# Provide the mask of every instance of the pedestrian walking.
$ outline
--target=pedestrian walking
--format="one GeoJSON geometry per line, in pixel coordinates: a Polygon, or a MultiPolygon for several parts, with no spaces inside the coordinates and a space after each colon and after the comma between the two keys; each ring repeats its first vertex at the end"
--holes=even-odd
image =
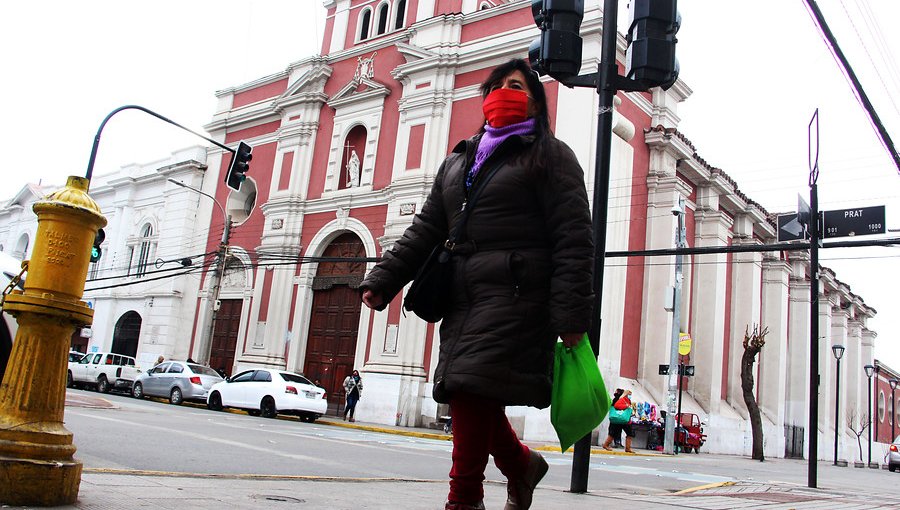
{"type": "Polygon", "coordinates": [[[345,378],[343,385],[346,397],[346,402],[344,414],[344,419],[352,422],[356,422],[354,417],[356,405],[361,397],[363,386],[362,380],[357,370],[353,370],[351,374],[345,378]]]}
{"type": "Polygon", "coordinates": [[[476,135],[457,144],[440,168],[426,202],[410,226],[360,285],[363,303],[376,310],[383,310],[413,277],[435,247],[447,240],[473,193],[479,193],[458,243],[450,246],[452,270],[440,332],[441,342],[433,389],[434,401],[449,404],[454,434],[450,488],[445,510],[483,510],[483,474],[490,455],[508,481],[506,510],[529,509],[535,488],[549,468],[542,456],[521,443],[505,414],[505,405],[526,405],[544,409],[550,405],[554,348],[559,336],[568,347],[576,345],[590,325],[592,301],[592,251],[591,222],[582,170],[570,148],[552,135],[545,91],[536,73],[520,58],[496,67],[481,86],[486,123],[476,135]]]}
{"type": "Polygon", "coordinates": [[[611,451],[610,444],[617,438],[621,438],[623,431],[626,435],[625,444],[625,451],[629,453],[634,453],[631,447],[632,439],[636,435],[630,422],[632,412],[631,409],[632,403],[630,399],[631,390],[627,390],[617,389],[614,393],[611,405],[614,410],[619,412],[610,413],[608,436],[602,447],[605,450],[611,451]],[[617,419],[621,415],[621,420],[617,419]]]}

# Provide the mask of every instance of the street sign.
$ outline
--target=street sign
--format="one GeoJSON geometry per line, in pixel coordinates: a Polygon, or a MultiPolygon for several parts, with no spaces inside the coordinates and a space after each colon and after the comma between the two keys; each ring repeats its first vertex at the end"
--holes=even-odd
{"type": "Polygon", "coordinates": [[[799,240],[804,240],[808,238],[808,231],[806,225],[800,222],[798,213],[777,215],[777,240],[779,243],[799,240]]]}
{"type": "Polygon", "coordinates": [[[692,344],[692,340],[690,336],[686,333],[680,333],[678,350],[680,355],[684,356],[690,354],[692,344]]]}
{"type": "MultiPolygon", "coordinates": [[[[695,375],[695,365],[679,365],[680,369],[681,375],[690,377],[695,375]]],[[[659,375],[668,375],[669,371],[669,365],[660,364],[658,367],[659,375]]]]}
{"type": "Polygon", "coordinates": [[[840,210],[824,211],[824,238],[880,234],[886,233],[885,206],[874,206],[840,210]]]}

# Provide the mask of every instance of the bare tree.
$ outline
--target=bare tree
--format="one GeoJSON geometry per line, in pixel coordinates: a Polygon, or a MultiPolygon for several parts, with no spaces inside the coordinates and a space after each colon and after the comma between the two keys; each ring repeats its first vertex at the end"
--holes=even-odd
{"type": "Polygon", "coordinates": [[[741,384],[744,401],[750,415],[751,426],[753,439],[752,456],[754,460],[764,461],[764,455],[763,446],[764,442],[761,415],[760,410],[753,391],[754,383],[753,367],[757,355],[765,344],[765,337],[769,331],[766,326],[761,332],[758,325],[754,325],[752,336],[749,332],[749,324],[745,329],[745,336],[743,342],[744,351],[741,363],[741,384]]]}
{"type": "Polygon", "coordinates": [[[863,460],[863,456],[861,442],[861,437],[870,425],[870,421],[867,413],[862,413],[857,421],[856,410],[852,409],[849,414],[848,419],[848,427],[857,437],[859,452],[859,458],[863,460]]]}

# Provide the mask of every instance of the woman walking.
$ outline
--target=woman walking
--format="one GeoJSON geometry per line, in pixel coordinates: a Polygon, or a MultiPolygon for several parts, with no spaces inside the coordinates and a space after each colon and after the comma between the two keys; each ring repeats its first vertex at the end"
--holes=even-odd
{"type": "Polygon", "coordinates": [[[541,455],[520,443],[505,414],[506,405],[526,405],[544,409],[550,404],[554,345],[560,336],[566,345],[575,346],[589,326],[592,301],[592,249],[591,224],[583,173],[571,149],[552,135],[544,87],[525,61],[516,58],[494,69],[481,87],[486,125],[474,136],[457,144],[440,168],[428,198],[412,224],[361,283],[362,301],[371,308],[382,311],[412,278],[434,248],[447,239],[473,192],[481,193],[472,207],[461,239],[452,248],[453,279],[446,291],[448,300],[440,330],[441,341],[432,394],[437,402],[450,404],[454,435],[447,510],[483,510],[483,478],[489,455],[508,480],[506,510],[529,509],[535,488],[549,468],[541,455]]]}
{"type": "Polygon", "coordinates": [[[353,370],[351,374],[347,376],[343,382],[346,398],[346,402],[344,416],[344,421],[356,422],[354,417],[356,405],[361,397],[361,393],[363,386],[361,378],[357,370],[353,370]]]}

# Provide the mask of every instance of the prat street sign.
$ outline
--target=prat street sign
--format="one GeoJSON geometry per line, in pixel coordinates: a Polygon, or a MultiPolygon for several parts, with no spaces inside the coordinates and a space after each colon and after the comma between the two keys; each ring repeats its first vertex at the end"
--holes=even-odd
{"type": "Polygon", "coordinates": [[[827,238],[882,234],[886,233],[885,212],[885,206],[874,206],[828,211],[824,211],[824,237],[827,238]]]}

